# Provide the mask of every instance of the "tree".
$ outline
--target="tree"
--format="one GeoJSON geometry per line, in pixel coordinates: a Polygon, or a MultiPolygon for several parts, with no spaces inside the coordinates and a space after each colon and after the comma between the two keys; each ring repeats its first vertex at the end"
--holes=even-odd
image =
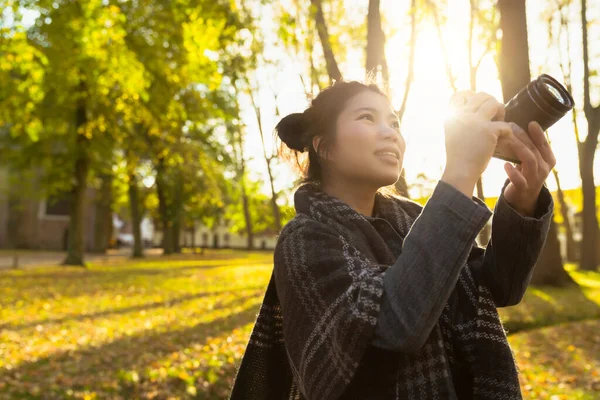
{"type": "Polygon", "coordinates": [[[333,52],[329,37],[328,30],[323,11],[321,0],[311,0],[311,10],[314,16],[316,26],[322,47],[326,64],[328,74],[331,82],[342,80],[342,76],[333,52]]]}
{"type": "Polygon", "coordinates": [[[101,1],[80,2],[76,1],[57,1],[50,6],[42,0],[14,2],[12,9],[17,22],[7,29],[0,43],[0,51],[15,61],[0,67],[3,82],[8,82],[2,87],[0,126],[10,126],[12,138],[19,142],[21,154],[27,154],[30,168],[37,168],[40,172],[39,178],[44,194],[61,191],[69,192],[73,204],[69,222],[68,253],[64,264],[84,265],[84,207],[89,176],[95,163],[108,155],[110,144],[121,133],[116,123],[117,115],[126,115],[144,90],[143,70],[123,40],[123,20],[118,9],[101,1]],[[31,27],[25,28],[18,20],[23,8],[39,14],[31,27]],[[24,105],[25,111],[15,108],[24,105]]]}
{"type": "Polygon", "coordinates": [[[98,199],[96,203],[95,240],[94,251],[100,253],[105,253],[109,246],[109,242],[112,235],[113,192],[112,188],[113,184],[113,174],[108,172],[100,176],[101,185],[100,185],[98,199]]]}
{"type": "MultiPolygon", "coordinates": [[[[548,21],[549,42],[556,43],[560,50],[561,39],[565,36],[566,42],[566,57],[564,57],[563,52],[559,50],[560,67],[564,78],[566,87],[569,92],[573,93],[571,74],[570,39],[568,13],[570,2],[562,2],[558,4],[558,13],[560,21],[558,35],[553,35],[553,20],[554,13],[552,13],[548,21]]],[[[566,240],[566,260],[571,261],[577,261],[579,257],[576,251],[570,212],[568,205],[563,192],[558,171],[556,167],[552,170],[557,186],[557,196],[563,223],[566,240]]],[[[578,153],[581,150],[577,117],[578,110],[575,106],[571,113],[574,132],[578,147],[578,153]]]]}
{"type": "MultiPolygon", "coordinates": [[[[527,39],[527,30],[525,8],[525,0],[499,0],[497,5],[500,13],[500,26],[502,30],[502,38],[498,60],[499,72],[504,100],[506,102],[514,96],[523,87],[530,82],[529,51],[527,39]]],[[[533,284],[561,286],[574,283],[571,277],[564,269],[555,223],[552,220],[550,231],[541,255],[535,266],[531,282],[533,284]]]]}
{"type": "MultiPolygon", "coordinates": [[[[262,115],[260,107],[257,104],[252,93],[250,95],[255,113],[261,138],[261,142],[263,151],[263,156],[266,162],[271,194],[271,204],[274,221],[274,228],[276,232],[280,232],[282,228],[280,208],[277,202],[278,196],[274,184],[274,175],[272,169],[272,163],[276,158],[276,154],[271,153],[267,155],[267,149],[265,144],[262,120],[262,115]]],[[[274,116],[278,117],[280,115],[277,109],[274,116]]],[[[277,96],[274,101],[277,102],[277,96]]]]}
{"type": "MultiPolygon", "coordinates": [[[[236,168],[236,172],[240,187],[241,196],[243,207],[243,213],[245,221],[245,231],[247,239],[247,249],[253,249],[254,243],[254,233],[251,209],[251,200],[249,196],[247,172],[246,167],[246,160],[244,152],[244,133],[245,127],[240,122],[236,125],[230,127],[231,143],[233,150],[233,157],[236,168]]],[[[236,99],[236,112],[239,116],[239,106],[236,99]]]]}
{"type": "Polygon", "coordinates": [[[500,52],[498,59],[499,73],[502,89],[503,97],[506,102],[512,98],[518,91],[530,81],[529,49],[528,42],[525,0],[498,0],[497,6],[500,14],[499,26],[502,33],[500,52]]]}
{"type": "Polygon", "coordinates": [[[132,256],[134,258],[138,258],[143,257],[143,250],[141,234],[141,214],[140,209],[141,205],[139,193],[138,178],[136,168],[135,156],[131,153],[127,155],[128,194],[130,206],[130,215],[134,241],[132,256]]]}
{"type": "Polygon", "coordinates": [[[598,265],[598,221],[596,211],[596,195],[594,177],[594,161],[600,130],[600,105],[593,106],[590,95],[591,77],[588,41],[587,0],[581,0],[581,14],[583,49],[584,89],[583,110],[588,123],[588,131],[585,140],[578,143],[580,157],[580,174],[582,182],[583,202],[583,234],[581,246],[581,255],[580,268],[584,270],[595,270],[598,265]]]}
{"type": "MultiPolygon", "coordinates": [[[[130,22],[127,26],[126,43],[145,67],[149,93],[140,101],[141,107],[136,110],[134,124],[128,125],[128,133],[135,129],[145,139],[142,146],[132,142],[137,152],[141,152],[154,166],[159,218],[162,227],[164,255],[180,251],[180,231],[194,223],[185,220],[187,216],[198,217],[197,210],[204,208],[198,204],[199,199],[208,200],[207,196],[197,195],[197,190],[204,185],[213,188],[206,183],[209,175],[202,167],[210,164],[208,160],[219,155],[224,145],[210,137],[215,125],[222,124],[226,116],[223,111],[224,105],[219,96],[215,96],[223,84],[223,71],[230,71],[220,65],[220,57],[216,60],[209,55],[223,50],[234,51],[234,45],[243,41],[239,33],[244,26],[242,13],[233,3],[202,1],[198,4],[194,3],[143,0],[139,2],[117,2],[118,6],[130,22]],[[162,40],[148,40],[149,36],[162,40]]],[[[219,192],[213,193],[217,199],[219,192]]]]}
{"type": "Polygon", "coordinates": [[[380,8],[380,0],[369,0],[367,19],[366,64],[365,68],[367,77],[372,76],[376,77],[379,70],[385,90],[389,90],[389,73],[385,53],[385,34],[382,27],[380,8]]]}
{"type": "MultiPolygon", "coordinates": [[[[248,71],[242,78],[245,92],[250,99],[252,107],[254,111],[261,140],[263,155],[267,168],[271,193],[271,203],[274,220],[274,228],[276,232],[280,232],[282,228],[280,210],[277,201],[278,195],[275,189],[274,182],[274,175],[272,169],[273,162],[276,160],[276,155],[272,152],[267,152],[265,141],[265,136],[263,127],[262,108],[258,102],[259,90],[258,84],[252,85],[248,76],[252,71],[248,71]]],[[[261,69],[265,69],[269,65],[261,57],[257,57],[256,61],[261,69]]],[[[279,113],[277,105],[277,94],[275,94],[275,116],[279,118],[279,113]]],[[[258,68],[254,68],[254,72],[259,69],[258,68]]],[[[256,34],[252,36],[256,39],[256,34]]]]}

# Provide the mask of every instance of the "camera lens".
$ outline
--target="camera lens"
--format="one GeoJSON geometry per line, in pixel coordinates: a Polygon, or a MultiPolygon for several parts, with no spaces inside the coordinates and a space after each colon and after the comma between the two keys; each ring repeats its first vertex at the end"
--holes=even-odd
{"type": "Polygon", "coordinates": [[[536,120],[545,131],[564,116],[567,112],[573,108],[574,102],[572,97],[568,91],[558,81],[546,74],[542,74],[531,82],[517,93],[505,106],[506,112],[505,120],[509,122],[514,122],[527,131],[528,123],[536,120]]]}
{"type": "Polygon", "coordinates": [[[560,91],[550,84],[546,82],[544,84],[549,92],[560,102],[563,104],[565,104],[565,100],[564,100],[562,95],[561,95],[560,91]]]}

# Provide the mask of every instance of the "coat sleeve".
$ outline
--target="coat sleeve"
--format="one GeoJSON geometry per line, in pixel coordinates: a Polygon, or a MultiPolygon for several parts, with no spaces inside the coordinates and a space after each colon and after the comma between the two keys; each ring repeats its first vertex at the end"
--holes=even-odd
{"type": "Polygon", "coordinates": [[[497,308],[516,305],[521,301],[531,279],[535,265],[540,255],[546,239],[552,219],[554,203],[551,194],[544,185],[539,196],[535,214],[531,217],[522,216],[510,206],[502,194],[497,202],[492,220],[492,227],[491,238],[485,250],[479,248],[478,251],[484,255],[477,274],[481,276],[482,282],[489,288],[497,308]]]}
{"type": "Polygon", "coordinates": [[[384,279],[384,295],[373,342],[374,346],[389,350],[410,353],[418,352],[424,344],[438,320],[456,284],[460,273],[468,258],[473,247],[475,238],[491,215],[491,211],[483,203],[468,197],[447,183],[440,181],[429,200],[412,226],[402,245],[402,253],[394,264],[386,271],[384,279]]]}

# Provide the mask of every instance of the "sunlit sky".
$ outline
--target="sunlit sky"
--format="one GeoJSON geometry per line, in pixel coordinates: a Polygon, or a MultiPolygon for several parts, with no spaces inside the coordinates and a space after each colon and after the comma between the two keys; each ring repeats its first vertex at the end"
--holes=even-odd
{"type": "MultiPolygon", "coordinates": [[[[416,55],[415,75],[401,129],[407,143],[404,165],[409,186],[421,171],[434,181],[440,178],[445,161],[443,122],[448,100],[452,92],[446,76],[441,50],[434,25],[428,21],[417,26],[419,32],[416,55]]],[[[263,69],[257,74],[261,87],[259,99],[263,112],[263,122],[269,146],[271,142],[273,129],[279,119],[274,116],[274,102],[273,91],[277,91],[279,108],[282,115],[303,111],[308,104],[299,76],[303,71],[301,66],[294,62],[291,54],[280,47],[268,46],[266,57],[281,59],[279,70],[263,69]]],[[[382,14],[395,33],[387,39],[386,53],[390,72],[394,109],[400,106],[407,67],[410,20],[408,14],[408,1],[382,0],[382,14]]],[[[467,48],[469,0],[447,0],[447,24],[443,29],[445,42],[459,90],[469,89],[467,48]]],[[[547,6],[546,1],[527,1],[530,56],[532,78],[543,72],[551,75],[562,81],[558,48],[548,46],[548,29],[543,14],[547,6]]],[[[576,145],[570,113],[548,131],[557,160],[557,167],[563,188],[580,187],[576,145]]],[[[582,112],[582,53],[579,8],[574,6],[572,10],[571,49],[575,101],[579,111],[579,130],[583,137],[587,131],[587,125],[582,112]]],[[[250,157],[249,165],[255,176],[267,177],[255,116],[247,99],[242,99],[243,117],[248,129],[245,154],[250,157]]],[[[501,88],[493,56],[490,52],[482,62],[477,75],[477,90],[487,92],[502,100],[501,88]]],[[[497,196],[506,177],[503,167],[504,161],[493,159],[483,176],[484,193],[489,196],[497,196]]],[[[345,79],[364,80],[364,48],[352,51],[340,66],[345,79]]],[[[295,173],[284,165],[276,169],[276,189],[291,188],[295,173]]],[[[345,0],[345,11],[353,18],[366,18],[366,1],[345,0]]],[[[268,6],[262,10],[263,28],[268,31],[272,26],[273,17],[268,6]]],[[[589,5],[588,20],[600,17],[599,6],[589,5]]],[[[593,51],[593,38],[598,37],[597,23],[590,31],[590,47],[593,51]]],[[[477,41],[474,46],[474,59],[478,58],[483,48],[477,41]]],[[[556,188],[554,177],[549,177],[547,184],[552,189],[556,188]]],[[[597,85],[592,90],[595,101],[600,100],[597,85]]],[[[596,161],[596,178],[600,175],[600,163],[596,161]]],[[[268,183],[263,188],[268,193],[268,183]]]]}

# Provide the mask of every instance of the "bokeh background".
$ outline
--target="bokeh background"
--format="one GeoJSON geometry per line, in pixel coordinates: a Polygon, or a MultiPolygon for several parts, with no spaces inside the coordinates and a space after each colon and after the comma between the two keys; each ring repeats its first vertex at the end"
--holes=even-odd
{"type": "MultiPolygon", "coordinates": [[[[440,177],[445,161],[443,127],[449,97],[457,90],[487,91],[505,103],[538,74],[547,73],[564,83],[574,96],[576,107],[547,132],[558,161],[547,183],[556,201],[555,221],[523,302],[500,312],[520,369],[521,386],[526,399],[600,399],[600,263],[597,196],[599,166],[596,155],[600,125],[600,2],[587,0],[290,0],[275,2],[260,0],[0,0],[0,399],[227,399],[272,270],[272,253],[279,231],[294,215],[293,194],[300,175],[278,155],[273,130],[282,115],[303,110],[320,90],[341,79],[374,80],[389,94],[408,145],[398,190],[417,202],[425,203],[440,177]]],[[[476,195],[493,207],[505,178],[502,161],[493,159],[478,185],[476,195]]],[[[489,237],[489,225],[478,238],[483,245],[489,237]]]]}

